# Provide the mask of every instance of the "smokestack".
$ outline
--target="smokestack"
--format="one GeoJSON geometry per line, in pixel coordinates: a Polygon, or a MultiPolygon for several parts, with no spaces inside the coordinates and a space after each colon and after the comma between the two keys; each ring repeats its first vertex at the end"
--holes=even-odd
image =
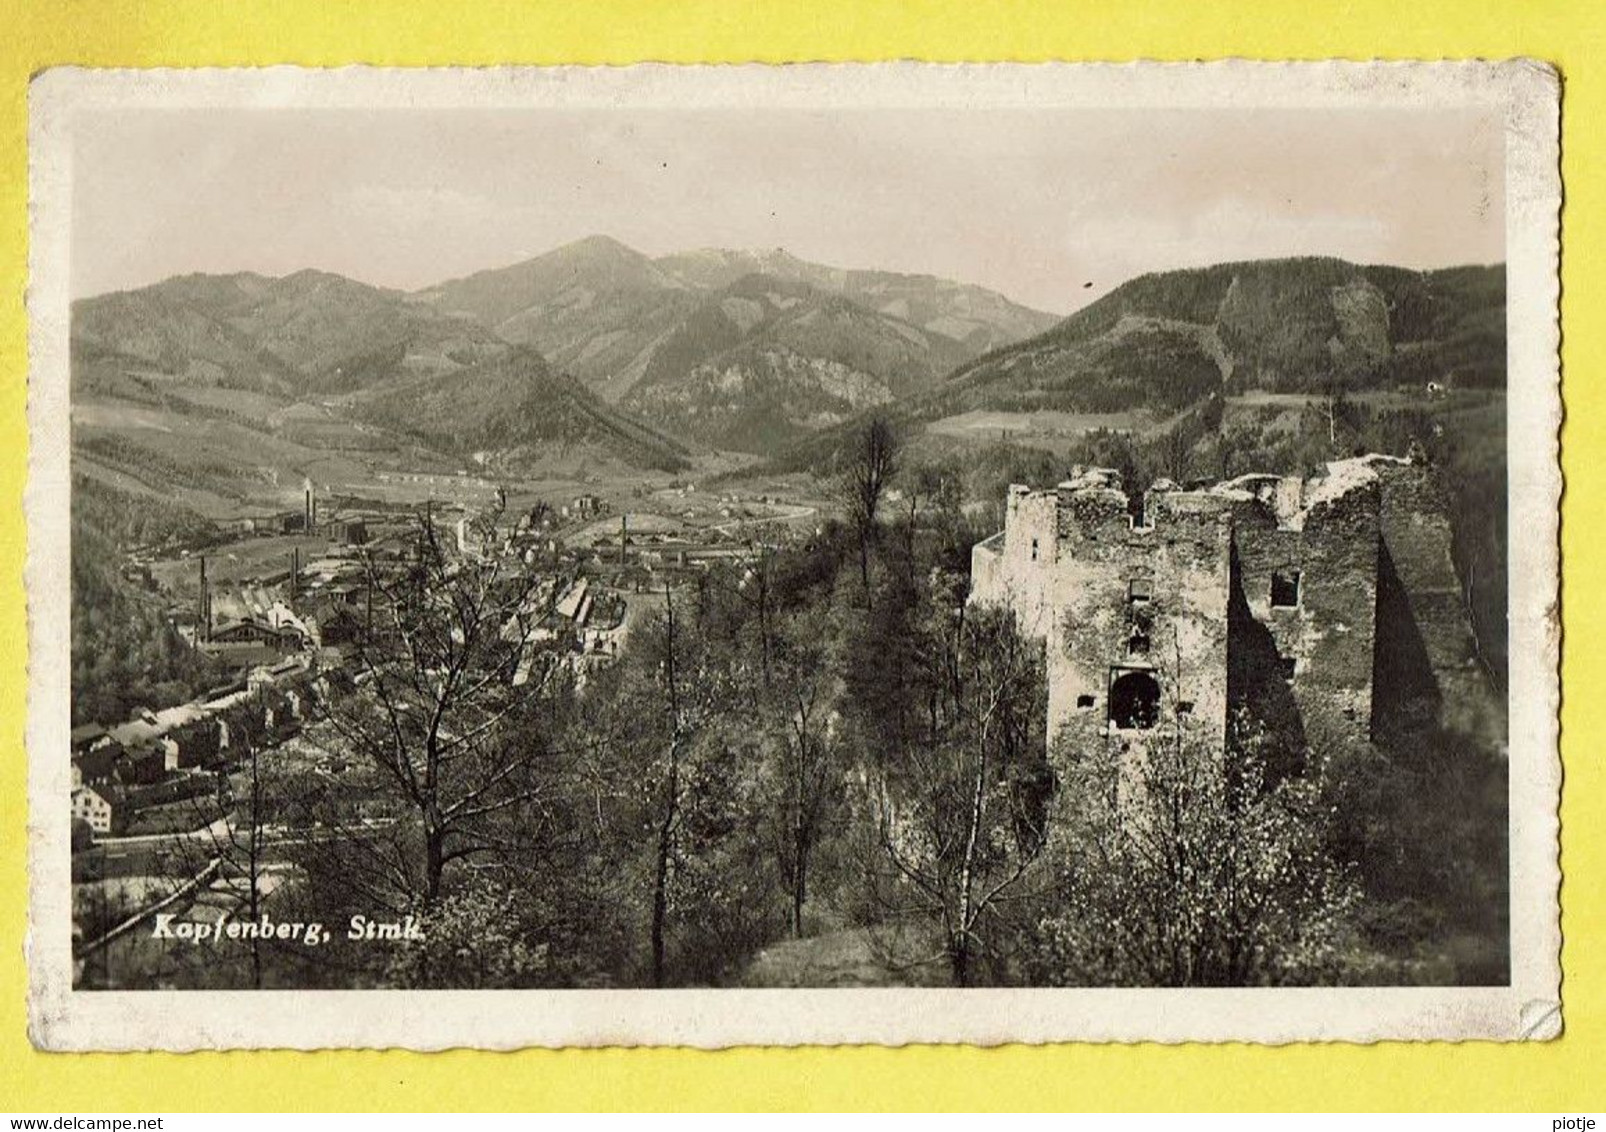
{"type": "Polygon", "coordinates": [[[313,522],[313,498],[310,483],[304,487],[304,529],[310,532],[313,522]]]}
{"type": "Polygon", "coordinates": [[[197,636],[202,641],[210,640],[211,628],[211,602],[206,567],[206,557],[202,555],[199,561],[199,590],[197,612],[197,636]]]}
{"type": "Polygon", "coordinates": [[[621,567],[625,565],[627,554],[627,514],[621,514],[620,537],[620,555],[619,559],[621,567]]]}
{"type": "Polygon", "coordinates": [[[289,589],[292,608],[298,599],[299,581],[299,547],[292,547],[292,556],[289,589]]]}

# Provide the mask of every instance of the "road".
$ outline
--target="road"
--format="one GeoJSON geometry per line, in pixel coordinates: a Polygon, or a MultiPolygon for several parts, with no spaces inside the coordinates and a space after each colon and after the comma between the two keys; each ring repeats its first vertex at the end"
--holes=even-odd
{"type": "Polygon", "coordinates": [[[208,837],[214,840],[227,837],[229,826],[228,817],[220,817],[208,825],[188,832],[172,832],[99,838],[95,842],[96,847],[107,850],[109,855],[116,855],[111,851],[124,849],[130,850],[157,845],[171,844],[176,841],[197,840],[208,837]]]}
{"type": "Polygon", "coordinates": [[[708,529],[716,530],[729,535],[733,529],[765,523],[789,523],[818,514],[818,508],[812,505],[793,505],[794,510],[787,514],[732,519],[711,525],[708,529]]]}

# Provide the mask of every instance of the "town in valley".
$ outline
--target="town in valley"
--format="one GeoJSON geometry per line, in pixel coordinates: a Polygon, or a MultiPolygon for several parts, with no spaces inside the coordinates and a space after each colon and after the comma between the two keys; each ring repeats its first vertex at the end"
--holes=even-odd
{"type": "Polygon", "coordinates": [[[932,111],[626,113],[612,110],[87,114],[75,143],[70,325],[71,687],[58,706],[69,749],[46,751],[71,814],[72,978],[76,991],[134,990],[612,988],[1505,986],[1512,977],[1508,717],[1507,281],[1499,194],[1503,135],[1490,114],[932,111]]]}

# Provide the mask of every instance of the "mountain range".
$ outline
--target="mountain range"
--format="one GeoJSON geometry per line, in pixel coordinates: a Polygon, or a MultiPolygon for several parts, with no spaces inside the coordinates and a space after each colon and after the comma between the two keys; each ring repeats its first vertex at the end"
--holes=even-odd
{"type": "MultiPolygon", "coordinates": [[[[652,258],[605,237],[591,237],[523,262],[410,292],[375,287],[330,273],[190,275],[73,304],[72,349],[75,404],[135,404],[208,417],[311,448],[409,447],[525,471],[590,466],[677,469],[713,450],[766,455],[824,445],[871,410],[919,427],[973,413],[1175,413],[1218,391],[1367,389],[1431,380],[1496,386],[1504,377],[1504,272],[1498,265],[1422,272],[1320,259],[1258,261],[1144,275],[1064,319],[1026,308],[984,288],[930,277],[821,267],[780,251],[702,250],[652,258]]],[[[105,448],[120,416],[102,411],[84,433],[105,448]]],[[[251,474],[271,476],[277,456],[264,450],[251,474]]],[[[149,428],[117,449],[152,441],[149,428]]],[[[219,440],[216,455],[225,463],[232,443],[219,440]]]]}
{"type": "MultiPolygon", "coordinates": [[[[1148,274],[1134,278],[1041,333],[961,364],[944,380],[890,404],[883,412],[908,435],[971,421],[1013,420],[1039,414],[1129,430],[1157,427],[1216,395],[1357,393],[1442,386],[1501,390],[1505,381],[1505,272],[1502,264],[1423,271],[1359,265],[1332,258],[1310,257],[1242,262],[1148,274]]],[[[849,445],[857,423],[819,430],[771,459],[781,469],[830,467],[849,445]]]]}
{"type": "Polygon", "coordinates": [[[584,239],[526,262],[439,284],[418,294],[442,312],[473,318],[509,342],[532,346],[560,368],[577,376],[604,399],[659,413],[686,434],[719,446],[752,449],[941,378],[956,364],[1051,327],[1058,319],[977,287],[924,276],[845,270],[808,263],[781,250],[758,252],[707,249],[652,259],[608,237],[584,239]],[[762,400],[772,410],[755,414],[746,406],[762,400]],[[733,400],[710,393],[722,387],[739,395],[733,400]]]}
{"type": "Polygon", "coordinates": [[[588,446],[636,467],[679,467],[689,450],[666,434],[708,447],[759,452],[926,387],[985,350],[1048,327],[1056,320],[983,289],[924,276],[842,270],[812,264],[785,253],[706,250],[652,259],[607,237],[590,237],[521,263],[406,293],[308,269],[279,279],[249,273],[179,276],[145,288],[88,298],[73,305],[74,396],[149,396],[132,382],[158,382],[169,396],[197,389],[235,389],[292,403],[305,402],[444,446],[449,453],[491,446],[541,464],[555,443],[567,454],[588,446]],[[533,378],[528,389],[509,379],[512,372],[533,378]],[[495,420],[519,421],[518,436],[495,420]],[[590,424],[574,433],[575,412],[590,424]]]}

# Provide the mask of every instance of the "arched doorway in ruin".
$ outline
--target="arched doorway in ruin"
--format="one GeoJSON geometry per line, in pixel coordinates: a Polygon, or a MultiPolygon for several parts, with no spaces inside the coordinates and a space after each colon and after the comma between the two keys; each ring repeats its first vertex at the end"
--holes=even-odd
{"type": "Polygon", "coordinates": [[[1148,670],[1125,670],[1117,674],[1110,687],[1109,704],[1109,719],[1120,730],[1146,730],[1155,726],[1159,719],[1160,703],[1160,685],[1148,670]]]}

